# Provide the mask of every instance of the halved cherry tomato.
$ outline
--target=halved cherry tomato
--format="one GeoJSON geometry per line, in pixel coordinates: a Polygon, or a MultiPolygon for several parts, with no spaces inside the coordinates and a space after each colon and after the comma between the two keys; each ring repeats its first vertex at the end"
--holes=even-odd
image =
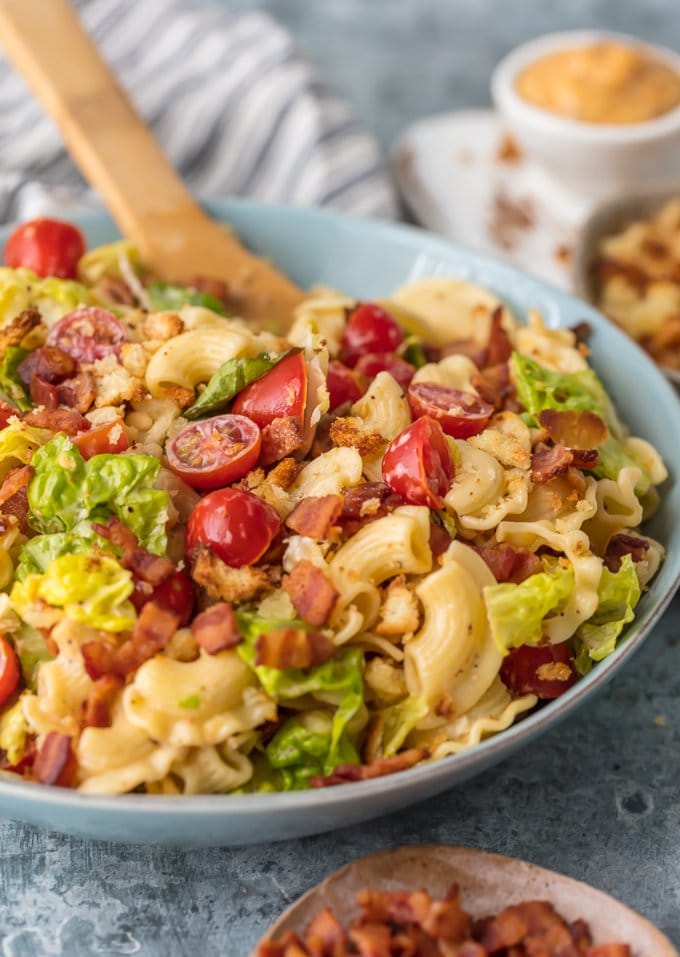
{"type": "Polygon", "coordinates": [[[56,346],[79,362],[91,363],[109,355],[120,355],[123,344],[128,341],[126,330],[120,321],[111,313],[99,308],[83,306],[63,317],[51,329],[46,340],[49,345],[56,346]]]}
{"type": "Polygon", "coordinates": [[[72,441],[78,448],[84,459],[89,459],[95,455],[107,453],[115,454],[125,451],[129,446],[128,434],[122,418],[117,416],[111,420],[73,437],[72,441]]]}
{"type": "Polygon", "coordinates": [[[254,563],[267,551],[280,529],[281,521],[276,511],[254,494],[236,489],[228,488],[209,493],[195,506],[188,520],[186,535],[186,549],[189,556],[198,545],[207,545],[220,558],[230,566],[240,567],[254,563]]]}
{"type": "Polygon", "coordinates": [[[354,367],[356,372],[363,374],[369,379],[373,379],[379,372],[386,371],[396,380],[403,389],[408,389],[416,370],[410,363],[390,353],[367,353],[360,358],[354,367]]]}
{"type": "Polygon", "coordinates": [[[354,403],[363,396],[364,391],[355,373],[342,363],[337,360],[330,360],[327,375],[327,386],[330,398],[329,412],[348,402],[354,403]]]}
{"type": "Polygon", "coordinates": [[[0,401],[0,429],[5,428],[8,424],[10,417],[21,415],[13,407],[1,400],[0,401]]]}
{"type": "Polygon", "coordinates": [[[0,636],[0,707],[4,707],[12,697],[17,689],[20,678],[20,667],[17,655],[12,645],[5,636],[0,636]]]}
{"type": "Polygon", "coordinates": [[[146,603],[151,600],[163,608],[177,615],[180,620],[180,626],[186,626],[191,619],[195,600],[195,595],[192,582],[188,574],[182,570],[177,570],[153,588],[144,582],[135,581],[135,588],[131,596],[131,600],[138,613],[146,603]]]}
{"type": "Polygon", "coordinates": [[[253,382],[240,392],[233,403],[232,408],[233,413],[246,416],[262,428],[271,423],[276,417],[295,417],[302,425],[306,405],[308,372],[304,356],[301,352],[296,352],[282,360],[261,378],[253,382]]]}
{"type": "Polygon", "coordinates": [[[84,237],[80,230],[70,223],[47,218],[40,218],[22,224],[13,231],[7,241],[4,251],[4,258],[7,265],[13,268],[25,267],[44,277],[50,276],[73,279],[77,274],[77,265],[86,248],[84,237]]]}
{"type": "Polygon", "coordinates": [[[473,393],[463,391],[428,382],[421,382],[410,385],[407,396],[414,418],[426,415],[437,420],[445,433],[455,438],[464,439],[477,434],[485,428],[494,410],[492,406],[473,393]]]}
{"type": "Polygon", "coordinates": [[[193,488],[204,490],[211,490],[223,487],[247,474],[256,464],[260,453],[262,441],[260,430],[254,422],[242,415],[224,414],[191,423],[175,435],[165,447],[170,468],[193,488]]]}
{"type": "Polygon", "coordinates": [[[566,691],[578,680],[571,651],[567,642],[554,645],[549,644],[537,646],[525,645],[510,650],[502,662],[500,673],[501,679],[509,690],[516,695],[535,694],[542,699],[555,699],[566,691]]]}
{"type": "Polygon", "coordinates": [[[450,449],[439,422],[427,416],[422,416],[393,440],[386,449],[382,462],[382,478],[396,494],[400,495],[410,504],[439,508],[443,507],[443,497],[449,489],[454,472],[450,449]]]}
{"type": "Polygon", "coordinates": [[[382,308],[372,303],[365,303],[358,306],[350,315],[342,337],[340,358],[350,367],[354,367],[362,355],[369,353],[390,353],[395,351],[404,340],[404,333],[396,321],[382,308]]]}

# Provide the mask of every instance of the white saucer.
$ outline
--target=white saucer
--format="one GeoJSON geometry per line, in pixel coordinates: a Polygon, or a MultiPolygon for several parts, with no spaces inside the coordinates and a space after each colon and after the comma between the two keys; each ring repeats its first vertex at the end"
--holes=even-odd
{"type": "Polygon", "coordinates": [[[467,110],[423,119],[406,128],[395,145],[392,155],[392,170],[405,201],[417,222],[461,245],[501,258],[532,274],[564,289],[572,289],[571,254],[577,233],[591,211],[593,202],[574,194],[551,179],[545,171],[520,155],[503,157],[509,141],[498,116],[493,110],[467,110]]]}

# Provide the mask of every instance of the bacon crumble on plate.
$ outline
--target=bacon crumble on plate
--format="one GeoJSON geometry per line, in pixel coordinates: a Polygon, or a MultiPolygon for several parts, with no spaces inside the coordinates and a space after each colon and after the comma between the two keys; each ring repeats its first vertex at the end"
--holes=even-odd
{"type": "MultiPolygon", "coordinates": [[[[205,276],[183,287],[158,280],[127,241],[74,256],[51,248],[45,276],[22,269],[21,250],[36,232],[20,229],[10,265],[0,273],[0,767],[42,784],[74,787],[88,794],[264,791],[341,786],[402,772],[474,746],[567,690],[615,648],[663,558],[663,548],[638,528],[654,507],[666,468],[650,444],[629,436],[587,359],[582,330],[548,329],[536,314],[521,325],[493,293],[467,282],[439,277],[410,283],[382,302],[361,302],[325,289],[296,308],[286,339],[228,316],[229,289],[205,276]]],[[[53,234],[74,236],[74,227],[61,223],[53,234]]]]}

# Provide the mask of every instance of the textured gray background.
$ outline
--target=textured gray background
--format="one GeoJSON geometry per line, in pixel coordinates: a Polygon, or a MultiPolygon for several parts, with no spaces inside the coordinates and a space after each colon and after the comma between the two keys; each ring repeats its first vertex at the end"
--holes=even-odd
{"type": "MultiPolygon", "coordinates": [[[[518,756],[463,787],[404,812],[365,825],[316,838],[244,849],[179,850],[87,843],[4,821],[0,822],[0,952],[3,957],[86,957],[139,954],[151,957],[245,957],[268,924],[288,903],[334,868],[352,857],[402,842],[438,841],[469,844],[525,858],[590,882],[639,909],[680,945],[680,612],[678,599],[644,649],[601,697],[578,716],[518,756]]],[[[230,9],[264,8],[288,25],[331,81],[345,94],[387,147],[404,124],[419,116],[463,106],[487,104],[487,77],[498,56],[526,37],[555,29],[594,25],[625,30],[680,49],[680,9],[676,0],[437,0],[229,0],[230,9]]]]}

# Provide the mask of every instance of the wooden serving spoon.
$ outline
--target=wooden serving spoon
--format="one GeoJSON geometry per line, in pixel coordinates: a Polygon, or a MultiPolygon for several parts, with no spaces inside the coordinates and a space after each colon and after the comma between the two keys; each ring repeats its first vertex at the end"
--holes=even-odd
{"type": "Polygon", "coordinates": [[[209,218],[195,202],[82,27],[68,0],[0,0],[0,43],[62,132],[70,153],[87,180],[98,190],[122,233],[137,245],[145,262],[164,280],[185,281],[200,275],[226,280],[239,315],[256,320],[275,320],[284,328],[290,323],[292,310],[304,296],[300,289],[268,263],[246,251],[229,231],[209,218]]]}

